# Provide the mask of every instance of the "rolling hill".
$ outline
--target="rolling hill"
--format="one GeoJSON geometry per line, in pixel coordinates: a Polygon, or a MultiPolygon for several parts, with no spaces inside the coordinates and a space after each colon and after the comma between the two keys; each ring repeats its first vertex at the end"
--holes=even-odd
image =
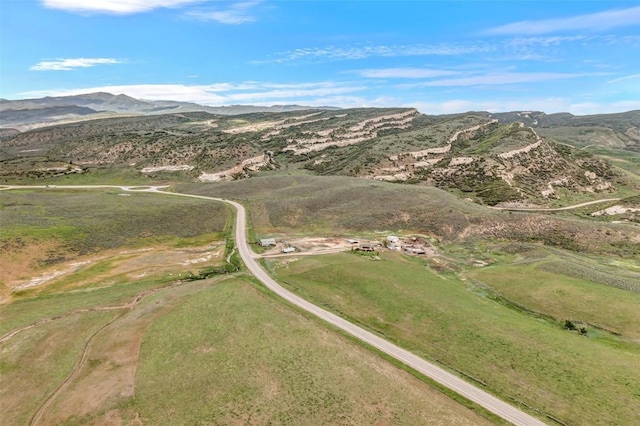
{"type": "Polygon", "coordinates": [[[568,113],[548,114],[541,112],[514,112],[492,115],[502,122],[522,122],[527,125],[535,128],[537,132],[543,136],[552,138],[564,143],[581,148],[589,146],[615,148],[638,152],[640,152],[640,111],[636,110],[623,113],[576,116],[568,113]]]}
{"type": "Polygon", "coordinates": [[[128,171],[141,177],[160,177],[171,180],[211,182],[249,177],[265,170],[303,170],[319,175],[351,176],[383,181],[435,186],[482,204],[509,206],[549,205],[612,195],[632,195],[639,187],[637,170],[640,164],[640,110],[617,114],[578,117],[570,114],[547,114],[540,112],[516,112],[493,114],[481,112],[436,116],[423,115],[413,108],[297,109],[302,107],[276,107],[281,112],[256,112],[228,115],[238,111],[252,111],[254,107],[220,109],[179,102],[148,102],[121,95],[95,93],[84,95],[2,102],[3,124],[31,122],[36,128],[24,131],[4,127],[0,149],[3,165],[1,177],[7,182],[17,179],[40,179],[63,175],[91,173],[95,169],[128,171]],[[84,118],[76,122],[39,127],[52,120],[71,115],[84,118]]]}
{"type": "MultiPolygon", "coordinates": [[[[308,109],[308,107],[295,105],[269,106],[234,105],[215,107],[206,106],[189,102],[167,101],[153,101],[137,99],[123,94],[115,95],[108,93],[99,92],[93,93],[69,96],[48,97],[20,100],[0,99],[0,112],[2,119],[0,123],[0,128],[16,128],[20,130],[27,130],[55,123],[59,124],[119,116],[164,114],[169,113],[182,113],[200,111],[223,115],[230,115],[268,111],[273,112],[282,112],[308,109]]],[[[322,109],[336,109],[329,106],[322,109]]]]}

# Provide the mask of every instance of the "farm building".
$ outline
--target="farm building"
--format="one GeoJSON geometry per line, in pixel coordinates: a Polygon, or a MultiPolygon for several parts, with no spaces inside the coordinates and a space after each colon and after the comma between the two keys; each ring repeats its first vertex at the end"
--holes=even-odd
{"type": "Polygon", "coordinates": [[[295,252],[295,248],[293,247],[287,247],[283,249],[280,251],[283,253],[291,253],[295,252]]]}
{"type": "Polygon", "coordinates": [[[375,251],[375,245],[373,244],[365,243],[361,243],[357,248],[357,250],[364,251],[375,251]]]}
{"type": "Polygon", "coordinates": [[[275,246],[276,244],[276,242],[274,238],[268,238],[264,239],[259,239],[259,243],[261,247],[275,246]]]}
{"type": "Polygon", "coordinates": [[[399,237],[391,235],[390,236],[386,236],[388,237],[386,238],[389,243],[395,244],[399,242],[400,241],[399,237]]]}

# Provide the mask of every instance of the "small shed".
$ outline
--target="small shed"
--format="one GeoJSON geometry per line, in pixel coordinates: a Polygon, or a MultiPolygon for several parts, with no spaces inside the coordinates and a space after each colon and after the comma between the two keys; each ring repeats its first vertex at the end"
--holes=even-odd
{"type": "Polygon", "coordinates": [[[357,244],[358,242],[358,240],[354,239],[347,239],[347,242],[351,244],[357,244]]]}
{"type": "Polygon", "coordinates": [[[283,249],[282,248],[282,253],[290,253],[295,252],[295,248],[293,247],[287,247],[283,249]]]}
{"type": "Polygon", "coordinates": [[[261,247],[275,246],[276,244],[276,242],[274,238],[267,238],[263,239],[259,239],[259,243],[261,247]]]}
{"type": "Polygon", "coordinates": [[[367,251],[372,252],[370,251],[375,251],[375,246],[374,244],[366,243],[360,243],[357,249],[361,251],[367,251]]]}

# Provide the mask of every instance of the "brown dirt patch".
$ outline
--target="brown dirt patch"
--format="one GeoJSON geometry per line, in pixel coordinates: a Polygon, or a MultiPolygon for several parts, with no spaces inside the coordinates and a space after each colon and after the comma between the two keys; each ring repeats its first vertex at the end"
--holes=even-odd
{"type": "Polygon", "coordinates": [[[152,323],[175,307],[183,297],[202,290],[223,278],[214,280],[191,282],[160,290],[148,295],[98,334],[87,348],[85,359],[76,376],[56,397],[41,419],[41,424],[59,424],[71,418],[89,417],[97,413],[108,410],[102,415],[91,420],[91,424],[100,425],[122,425],[122,413],[113,407],[134,396],[136,371],[142,338],[146,330],[152,323]]]}
{"type": "Polygon", "coordinates": [[[269,257],[283,254],[282,250],[287,247],[293,247],[297,250],[290,255],[334,253],[351,250],[354,245],[343,238],[306,237],[305,237],[303,238],[288,238],[276,239],[277,243],[275,247],[269,249],[262,255],[269,257]]]}
{"type": "Polygon", "coordinates": [[[150,275],[171,274],[178,278],[184,273],[208,266],[221,264],[224,256],[224,246],[222,242],[213,242],[205,246],[176,249],[162,246],[139,249],[105,251],[95,255],[75,257],[71,260],[48,267],[38,267],[38,261],[49,252],[59,247],[49,244],[29,245],[17,252],[10,253],[6,251],[0,252],[0,264],[11,265],[11,268],[0,268],[0,282],[5,285],[0,287],[0,304],[8,303],[11,299],[11,291],[36,288],[43,292],[47,287],[69,279],[74,273],[103,261],[109,260],[112,264],[108,270],[77,280],[72,280],[57,290],[68,290],[94,284],[108,285],[110,277],[123,276],[132,280],[140,279],[150,275]]]}
{"type": "Polygon", "coordinates": [[[60,250],[59,244],[51,242],[40,242],[38,243],[30,243],[14,244],[9,247],[0,249],[0,281],[0,304],[7,299],[12,288],[31,279],[36,275],[39,268],[38,263],[41,259],[45,259],[52,253],[60,250]]]}

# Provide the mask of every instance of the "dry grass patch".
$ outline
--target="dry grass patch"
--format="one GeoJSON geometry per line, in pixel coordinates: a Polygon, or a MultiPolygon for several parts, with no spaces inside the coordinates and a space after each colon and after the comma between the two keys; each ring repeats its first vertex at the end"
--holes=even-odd
{"type": "Polygon", "coordinates": [[[77,373],[72,379],[57,395],[42,417],[44,424],[53,424],[83,422],[101,413],[108,412],[115,418],[114,408],[132,399],[135,391],[135,375],[139,359],[140,343],[147,328],[155,321],[180,304],[184,297],[199,292],[215,284],[218,280],[211,280],[185,283],[149,292],[140,302],[120,310],[120,316],[97,334],[86,349],[84,361],[78,367],[77,373]]]}
{"type": "Polygon", "coordinates": [[[11,424],[27,424],[36,411],[73,370],[87,340],[94,333],[118,314],[108,311],[101,311],[69,316],[25,331],[0,344],[0,399],[2,403],[2,423],[11,424]]]}

